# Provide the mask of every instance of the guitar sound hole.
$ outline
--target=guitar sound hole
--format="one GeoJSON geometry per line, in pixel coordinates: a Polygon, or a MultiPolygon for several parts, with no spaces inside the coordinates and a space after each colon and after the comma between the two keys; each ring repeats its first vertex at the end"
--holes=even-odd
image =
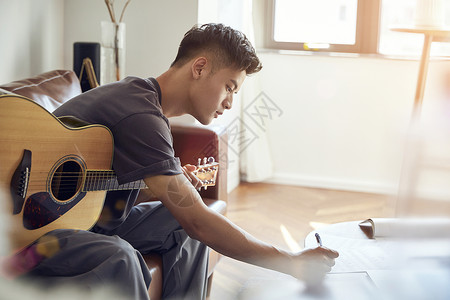
{"type": "Polygon", "coordinates": [[[73,161],[66,161],[57,168],[54,173],[51,184],[51,190],[54,197],[59,200],[63,201],[71,199],[75,195],[76,195],[80,188],[82,183],[82,168],[77,162],[73,161]]]}

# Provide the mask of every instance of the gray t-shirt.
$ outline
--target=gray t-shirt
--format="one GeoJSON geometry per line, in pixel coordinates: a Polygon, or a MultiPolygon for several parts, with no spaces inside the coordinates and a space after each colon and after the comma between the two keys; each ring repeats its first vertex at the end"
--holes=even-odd
{"type": "MultiPolygon", "coordinates": [[[[123,80],[90,90],[68,101],[53,112],[57,116],[73,116],[91,124],[100,124],[109,128],[114,138],[114,147],[113,168],[118,177],[119,184],[126,183],[142,179],[147,176],[158,175],[173,175],[182,173],[179,159],[174,156],[173,143],[169,122],[162,112],[161,103],[161,93],[159,85],[154,78],[145,79],[134,77],[128,77],[123,80]]],[[[102,220],[100,226],[106,229],[115,228],[125,220],[138,194],[138,190],[132,191],[116,191],[107,193],[104,210],[108,209],[107,214],[101,214],[109,216],[107,221],[102,220]],[[118,205],[118,201],[123,203],[118,205]]]]}

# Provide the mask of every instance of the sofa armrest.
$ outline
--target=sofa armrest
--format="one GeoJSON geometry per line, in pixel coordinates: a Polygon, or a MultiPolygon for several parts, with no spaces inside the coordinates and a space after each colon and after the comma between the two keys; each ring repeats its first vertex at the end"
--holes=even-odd
{"type": "Polygon", "coordinates": [[[182,165],[189,164],[197,165],[198,158],[208,157],[212,156],[219,164],[219,168],[217,176],[216,185],[200,192],[201,198],[218,199],[227,202],[227,160],[228,156],[227,135],[226,130],[220,127],[204,127],[192,125],[171,125],[175,155],[179,157],[182,165]]]}
{"type": "Polygon", "coordinates": [[[78,79],[75,73],[70,70],[54,70],[29,78],[15,81],[5,84],[1,84],[0,88],[31,99],[42,106],[46,109],[51,112],[69,99],[78,95],[81,93],[81,87],[78,79]]]}

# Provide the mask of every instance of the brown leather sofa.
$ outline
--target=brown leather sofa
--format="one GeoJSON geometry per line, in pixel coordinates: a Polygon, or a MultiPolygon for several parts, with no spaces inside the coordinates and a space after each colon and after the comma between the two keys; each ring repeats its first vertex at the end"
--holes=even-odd
{"type": "MultiPolygon", "coordinates": [[[[200,192],[201,195],[206,204],[213,209],[223,214],[226,212],[227,192],[227,136],[222,129],[213,129],[190,125],[172,125],[172,132],[174,140],[174,147],[176,155],[180,158],[182,164],[196,164],[198,158],[214,156],[215,161],[219,163],[219,171],[217,177],[216,185],[200,192]]],[[[81,89],[79,81],[74,72],[70,70],[54,70],[34,77],[20,80],[4,84],[0,84],[0,94],[2,94],[1,89],[23,96],[30,98],[51,112],[67,100],[81,93],[81,89]]],[[[149,254],[144,256],[153,278],[149,290],[149,295],[152,300],[161,298],[162,288],[162,266],[161,257],[157,254],[149,254]]],[[[211,285],[213,272],[215,266],[220,259],[220,255],[211,249],[209,258],[208,281],[208,297],[211,285]]]]}

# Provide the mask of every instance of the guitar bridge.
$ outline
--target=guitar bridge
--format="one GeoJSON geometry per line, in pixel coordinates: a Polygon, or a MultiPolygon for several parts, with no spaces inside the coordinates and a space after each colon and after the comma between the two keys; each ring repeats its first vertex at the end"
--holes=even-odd
{"type": "Polygon", "coordinates": [[[21,212],[25,199],[27,192],[30,173],[31,167],[31,161],[32,151],[25,149],[23,155],[22,159],[20,163],[13,174],[11,181],[10,188],[13,204],[13,214],[17,214],[21,212]]]}

